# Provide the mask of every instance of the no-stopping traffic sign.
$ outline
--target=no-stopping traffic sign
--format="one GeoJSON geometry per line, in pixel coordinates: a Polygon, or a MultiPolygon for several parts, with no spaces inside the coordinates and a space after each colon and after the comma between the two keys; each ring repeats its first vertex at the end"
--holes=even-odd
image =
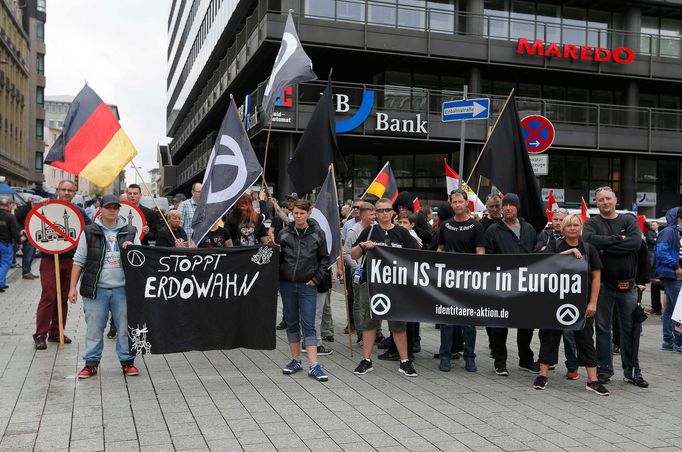
{"type": "Polygon", "coordinates": [[[79,209],[74,205],[68,202],[57,200],[51,200],[48,204],[36,206],[28,213],[25,224],[28,240],[36,249],[49,254],[59,254],[69,251],[77,246],[79,238],[85,226],[84,219],[79,209]]]}
{"type": "Polygon", "coordinates": [[[529,153],[541,153],[548,149],[553,143],[555,136],[555,130],[553,124],[546,117],[539,115],[531,115],[524,117],[521,121],[522,129],[527,147],[529,153]]]}

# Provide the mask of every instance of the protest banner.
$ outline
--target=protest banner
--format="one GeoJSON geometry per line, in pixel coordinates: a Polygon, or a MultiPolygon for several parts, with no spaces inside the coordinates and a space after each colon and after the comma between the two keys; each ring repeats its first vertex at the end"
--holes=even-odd
{"type": "Polygon", "coordinates": [[[588,297],[587,284],[587,263],[572,256],[552,254],[502,255],[485,255],[445,253],[378,246],[367,252],[367,277],[369,285],[371,314],[373,319],[383,319],[465,325],[479,325],[501,327],[582,330],[588,297]]]}
{"type": "Polygon", "coordinates": [[[142,246],[128,246],[123,252],[123,264],[126,280],[129,343],[132,355],[144,353],[160,354],[186,351],[243,348],[271,350],[275,348],[275,334],[277,295],[279,276],[279,248],[272,245],[213,249],[162,248],[142,246]]]}

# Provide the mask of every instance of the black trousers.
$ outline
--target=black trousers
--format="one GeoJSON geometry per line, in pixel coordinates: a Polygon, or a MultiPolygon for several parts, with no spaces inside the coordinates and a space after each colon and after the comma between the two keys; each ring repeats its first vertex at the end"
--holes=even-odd
{"type": "MultiPolygon", "coordinates": [[[[495,368],[506,367],[507,357],[507,349],[506,344],[508,333],[508,329],[495,327],[490,330],[491,348],[494,359],[494,364],[495,368]]],[[[517,329],[517,343],[519,358],[519,365],[525,367],[534,364],[534,354],[530,346],[533,336],[534,329],[517,329]]]]}
{"type": "MultiPolygon", "coordinates": [[[[590,367],[597,367],[597,359],[593,336],[594,330],[594,320],[591,318],[586,320],[583,330],[574,331],[574,335],[577,352],[577,361],[579,366],[590,367]]],[[[559,344],[563,333],[561,330],[540,330],[539,335],[540,341],[539,362],[548,365],[554,365],[558,363],[559,344]]]]}
{"type": "Polygon", "coordinates": [[[651,293],[651,305],[654,310],[661,312],[662,308],[661,299],[661,292],[663,289],[663,285],[659,281],[655,283],[651,283],[650,287],[651,293]]]}

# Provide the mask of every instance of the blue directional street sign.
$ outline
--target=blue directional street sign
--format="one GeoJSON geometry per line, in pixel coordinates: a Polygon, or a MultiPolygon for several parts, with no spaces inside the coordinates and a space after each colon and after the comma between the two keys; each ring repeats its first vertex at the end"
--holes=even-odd
{"type": "Polygon", "coordinates": [[[489,109],[490,103],[490,98],[478,98],[476,99],[472,99],[444,102],[442,108],[442,122],[460,121],[478,119],[488,119],[490,111],[489,109]]]}

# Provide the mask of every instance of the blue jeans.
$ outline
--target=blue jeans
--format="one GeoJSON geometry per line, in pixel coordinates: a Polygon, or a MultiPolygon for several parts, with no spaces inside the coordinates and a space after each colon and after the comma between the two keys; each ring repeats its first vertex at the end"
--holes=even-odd
{"type": "Polygon", "coordinates": [[[10,268],[11,268],[13,256],[14,256],[14,247],[12,243],[0,242],[0,288],[6,287],[6,278],[10,268]]]}
{"type": "Polygon", "coordinates": [[[633,325],[632,314],[637,304],[637,286],[625,292],[613,289],[602,282],[598,300],[596,318],[596,345],[598,368],[598,375],[604,377],[610,377],[614,375],[612,345],[612,323],[614,304],[617,304],[621,328],[620,335],[621,358],[624,376],[630,378],[642,375],[638,360],[634,357],[639,351],[634,349],[633,338],[633,325]]]}
{"type": "Polygon", "coordinates": [[[474,326],[467,326],[449,325],[441,324],[440,330],[441,340],[441,344],[439,350],[439,355],[440,359],[451,359],[452,355],[451,352],[455,336],[461,331],[464,341],[464,351],[463,356],[466,361],[476,359],[475,349],[476,335],[476,330],[474,326]]]}
{"type": "Polygon", "coordinates": [[[279,290],[282,297],[284,317],[287,325],[287,337],[289,343],[296,343],[301,341],[301,329],[303,330],[304,346],[317,346],[317,337],[315,327],[315,323],[317,299],[317,288],[314,286],[309,286],[304,283],[300,283],[284,281],[280,281],[280,285],[279,290]]]}
{"type": "Polygon", "coordinates": [[[111,288],[97,288],[97,295],[94,299],[83,297],[83,303],[86,325],[85,352],[83,356],[87,366],[97,366],[101,360],[104,340],[104,332],[111,312],[116,324],[121,327],[116,337],[116,350],[121,364],[133,363],[135,357],[130,355],[128,337],[126,330],[127,323],[127,308],[125,287],[111,288]]]}
{"type": "Polygon", "coordinates": [[[682,288],[682,280],[665,279],[661,280],[664,286],[664,290],[666,295],[666,305],[662,315],[663,342],[679,346],[682,346],[682,334],[675,331],[674,324],[671,317],[675,308],[677,299],[681,288],[682,288]]]}
{"type": "Polygon", "coordinates": [[[564,347],[564,352],[566,360],[565,365],[567,369],[573,370],[578,368],[577,353],[576,345],[573,331],[569,330],[564,330],[562,335],[564,347]]]}
{"type": "Polygon", "coordinates": [[[23,256],[22,257],[22,274],[25,275],[31,273],[31,266],[35,253],[35,249],[29,240],[23,241],[22,252],[23,256]]]}

